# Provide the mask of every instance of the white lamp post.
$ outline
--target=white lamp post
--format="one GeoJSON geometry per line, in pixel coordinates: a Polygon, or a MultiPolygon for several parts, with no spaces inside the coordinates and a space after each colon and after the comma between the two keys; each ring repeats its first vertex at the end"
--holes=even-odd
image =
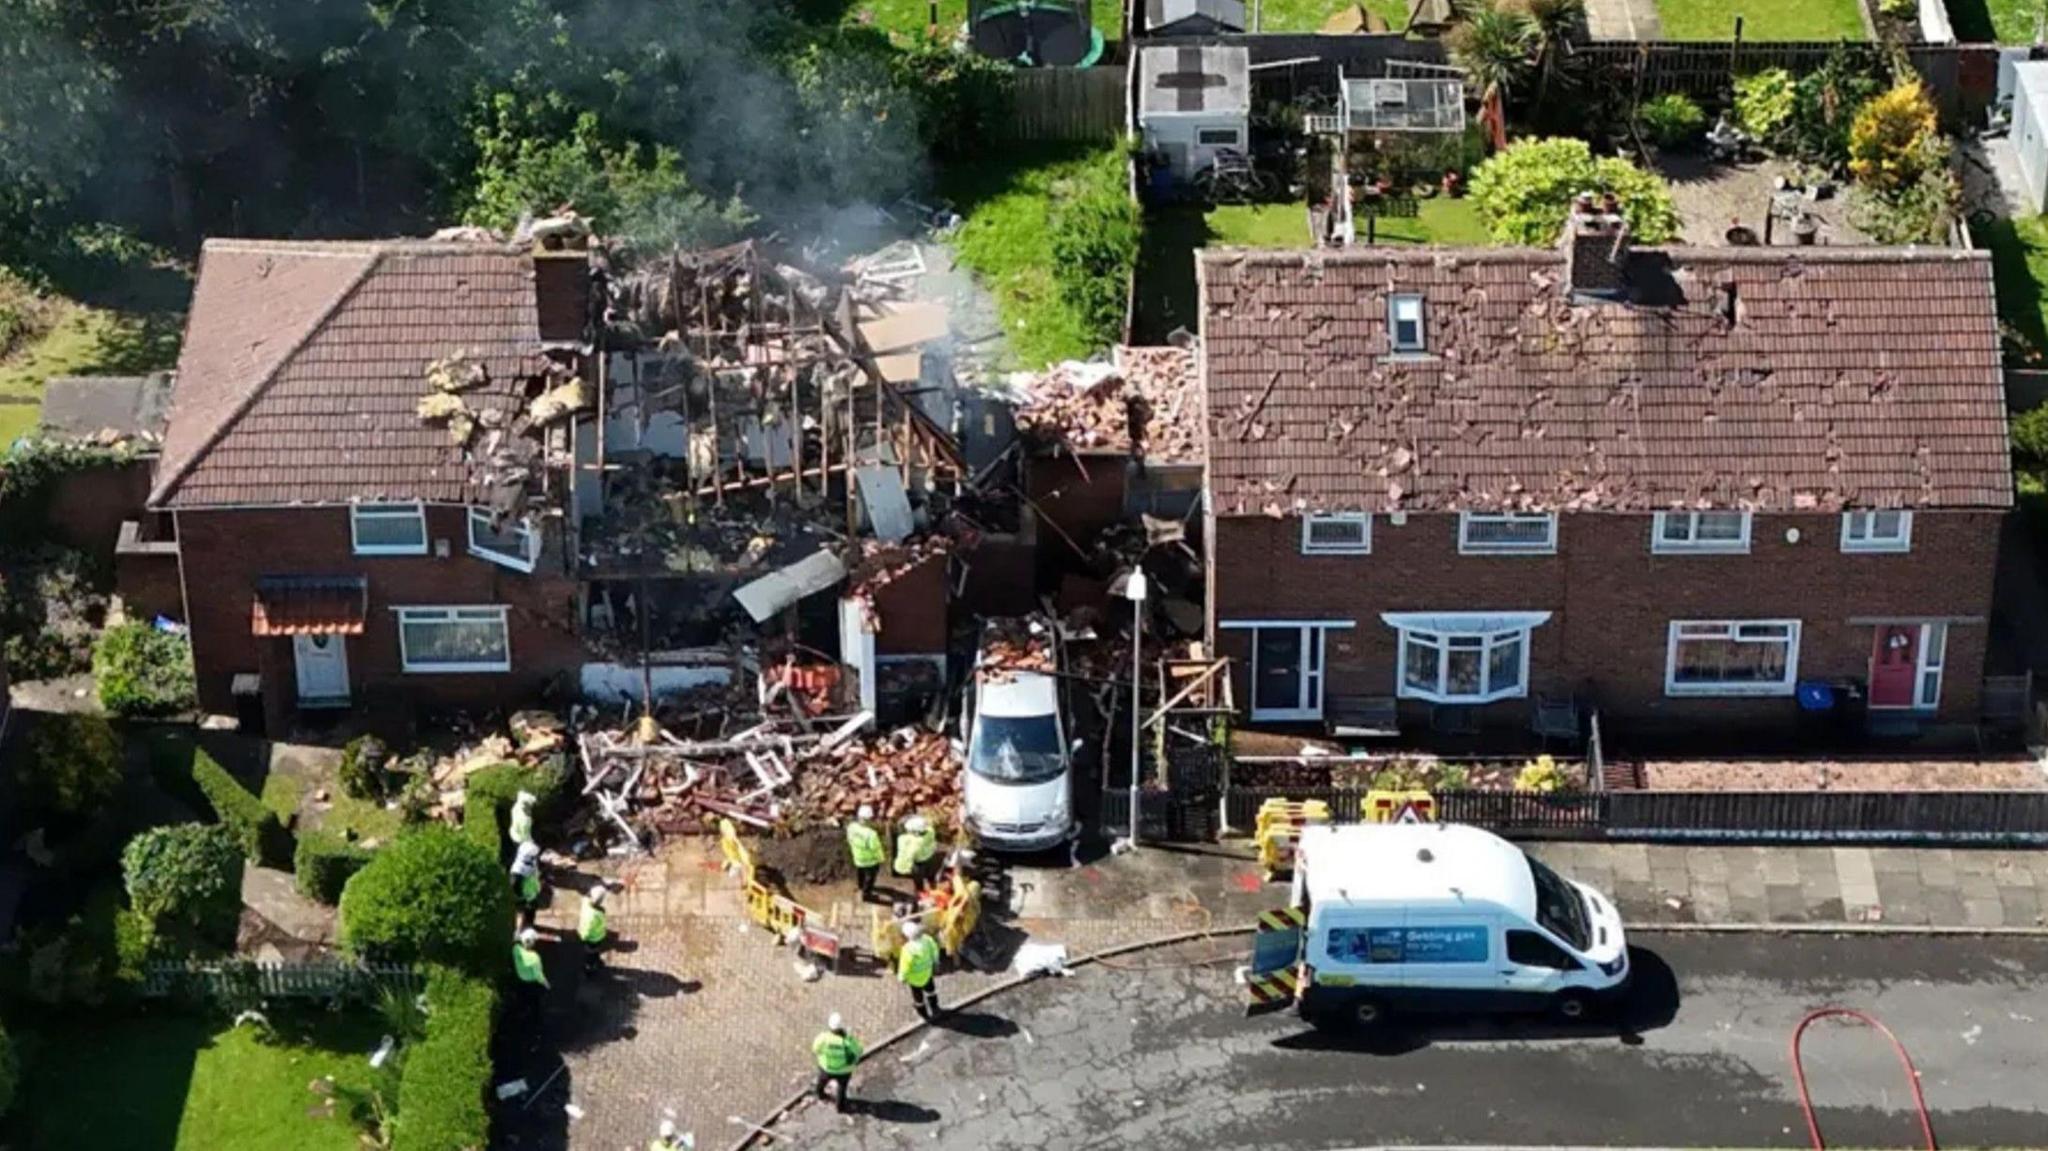
{"type": "Polygon", "coordinates": [[[1128,838],[1129,845],[1134,848],[1138,845],[1140,752],[1142,723],[1141,706],[1142,665],[1140,652],[1142,641],[1142,613],[1148,590],[1147,581],[1142,569],[1134,568],[1125,584],[1124,594],[1133,604],[1133,697],[1131,703],[1131,737],[1128,838]]]}

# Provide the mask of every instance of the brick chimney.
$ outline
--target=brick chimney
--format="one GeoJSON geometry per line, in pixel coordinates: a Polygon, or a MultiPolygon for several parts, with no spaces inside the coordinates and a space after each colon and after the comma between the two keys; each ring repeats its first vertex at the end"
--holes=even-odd
{"type": "Polygon", "coordinates": [[[1615,300],[1623,298],[1627,291],[1625,268],[1629,249],[1627,224],[1619,209],[1618,201],[1611,193],[1600,197],[1589,191],[1576,196],[1569,209],[1562,241],[1566,266],[1566,281],[1574,298],[1615,300]]]}

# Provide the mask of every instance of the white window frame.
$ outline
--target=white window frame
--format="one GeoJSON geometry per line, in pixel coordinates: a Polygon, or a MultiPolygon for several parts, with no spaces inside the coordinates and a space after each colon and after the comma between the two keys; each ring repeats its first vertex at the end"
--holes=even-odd
{"type": "Polygon", "coordinates": [[[1917,710],[1930,711],[1938,710],[1945,674],[1946,648],[1949,626],[1946,622],[1934,622],[1921,625],[1915,683],[1915,705],[1917,710]]]}
{"type": "Polygon", "coordinates": [[[425,518],[423,504],[419,501],[390,503],[356,503],[350,505],[350,522],[352,551],[354,555],[370,556],[426,555],[432,546],[425,518]],[[403,517],[411,518],[419,524],[420,542],[416,545],[363,544],[358,522],[362,519],[397,519],[403,517]]]}
{"type": "Polygon", "coordinates": [[[1324,687],[1327,676],[1327,634],[1333,630],[1348,630],[1356,627],[1353,620],[1297,620],[1263,619],[1219,621],[1218,629],[1249,631],[1251,653],[1246,662],[1249,670],[1249,713],[1251,721],[1318,721],[1322,719],[1326,700],[1324,687]],[[1306,706],[1288,709],[1260,709],[1257,705],[1258,666],[1258,631],[1299,630],[1302,649],[1298,697],[1306,706]]]}
{"type": "Polygon", "coordinates": [[[1668,624],[1665,694],[1670,697],[1749,697],[1794,695],[1798,679],[1802,624],[1798,619],[1720,619],[1716,620],[1673,620],[1668,624]],[[1744,642],[1781,642],[1787,645],[1784,675],[1779,681],[1768,683],[1741,682],[1703,683],[1680,683],[1676,680],[1677,654],[1682,629],[1720,628],[1728,634],[1718,637],[1696,635],[1683,638],[1703,639],[1720,638],[1744,642]],[[1740,633],[1743,628],[1780,627],[1788,629],[1788,636],[1744,641],[1740,633]]]}
{"type": "Polygon", "coordinates": [[[1558,519],[1556,513],[1483,513],[1461,512],[1459,523],[1459,550],[1461,555],[1512,555],[1553,554],[1557,551],[1558,519]],[[1543,521],[1547,526],[1545,539],[1535,543],[1474,541],[1470,538],[1473,524],[1543,521]]]}
{"type": "Polygon", "coordinates": [[[1325,514],[1307,514],[1302,517],[1301,555],[1369,555],[1372,549],[1372,515],[1365,513],[1329,513],[1325,514]],[[1355,544],[1331,544],[1314,542],[1311,537],[1311,524],[1320,523],[1355,523],[1361,525],[1361,540],[1355,544]]]}
{"type": "Polygon", "coordinates": [[[1550,619],[1550,612],[1391,612],[1381,614],[1382,621],[1397,630],[1396,690],[1399,697],[1450,705],[1477,705],[1528,696],[1533,630],[1550,619]],[[1454,694],[1447,690],[1451,649],[1469,649],[1475,639],[1480,656],[1481,691],[1475,694],[1454,694]],[[1407,673],[1410,643],[1434,648],[1437,652],[1437,687],[1433,690],[1410,685],[1407,673]],[[1512,688],[1496,689],[1491,684],[1493,650],[1510,642],[1520,642],[1517,682],[1512,688]]]}
{"type": "Polygon", "coordinates": [[[1844,553],[1857,554],[1900,554],[1910,552],[1911,544],[1913,512],[1895,509],[1849,511],[1841,514],[1840,550],[1844,553]],[[1871,535],[1879,514],[1895,514],[1899,518],[1897,535],[1880,537],[1871,535]]]}
{"type": "Polygon", "coordinates": [[[1715,509],[1703,512],[1658,512],[1654,514],[1651,538],[1652,554],[1748,554],[1751,546],[1753,514],[1746,510],[1715,509]],[[1734,514],[1740,516],[1741,534],[1739,540],[1701,540],[1697,538],[1701,516],[1734,514]],[[1668,540],[1665,535],[1666,524],[1682,516],[1687,524],[1687,538],[1683,540],[1668,540]]]}
{"type": "Polygon", "coordinates": [[[525,541],[524,556],[493,550],[480,544],[478,540],[479,527],[490,531],[490,513],[484,509],[471,506],[467,508],[468,554],[494,564],[524,573],[531,573],[536,566],[540,549],[540,534],[530,519],[507,521],[503,530],[520,534],[525,541]]]}
{"type": "Polygon", "coordinates": [[[1418,293],[1399,293],[1389,297],[1387,316],[1389,349],[1396,354],[1417,354],[1426,353],[1428,345],[1426,319],[1427,311],[1425,297],[1418,293]],[[1401,313],[1406,305],[1412,305],[1416,338],[1411,341],[1404,341],[1399,338],[1400,326],[1404,321],[1401,313]]]}
{"type": "Polygon", "coordinates": [[[447,674],[508,672],[512,669],[509,609],[503,605],[460,605],[456,606],[406,606],[393,608],[399,639],[402,672],[409,674],[447,674]],[[504,658],[500,661],[448,664],[441,663],[418,665],[413,662],[406,641],[406,625],[428,623],[479,622],[485,614],[495,620],[504,632],[504,658]],[[471,619],[463,620],[463,614],[471,614],[471,619]]]}

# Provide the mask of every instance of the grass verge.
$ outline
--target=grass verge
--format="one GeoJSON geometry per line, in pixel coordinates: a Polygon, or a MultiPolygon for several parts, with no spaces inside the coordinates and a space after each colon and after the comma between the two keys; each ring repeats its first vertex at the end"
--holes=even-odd
{"type": "Polygon", "coordinates": [[[1857,0],[1706,0],[1656,0],[1665,39],[1672,40],[1720,41],[1732,39],[1736,16],[1744,19],[1744,41],[1864,41],[1866,37],[1857,0]]]}
{"type": "Polygon", "coordinates": [[[2016,219],[1998,218],[1970,225],[1974,242],[1991,252],[2000,324],[2009,361],[2026,366],[2039,368],[2048,356],[2048,216],[2016,219]]]}
{"type": "Polygon", "coordinates": [[[282,1039],[272,1046],[258,1041],[253,1030],[186,1015],[66,1018],[62,1026],[27,1030],[29,1072],[9,1125],[19,1147],[145,1147],[195,1151],[357,1151],[359,1138],[346,1098],[336,1097],[329,1116],[327,1100],[309,1091],[309,1084],[330,1075],[344,1090],[365,1091],[374,1075],[366,1059],[379,1040],[380,1024],[372,1017],[275,1012],[282,1039]]]}

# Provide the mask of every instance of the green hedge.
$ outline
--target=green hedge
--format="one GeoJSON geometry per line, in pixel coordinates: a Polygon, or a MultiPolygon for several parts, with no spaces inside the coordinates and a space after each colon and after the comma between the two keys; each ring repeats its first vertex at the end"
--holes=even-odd
{"type": "Polygon", "coordinates": [[[493,1073],[490,1054],[496,999],[493,983],[444,968],[436,968],[429,972],[426,994],[428,1013],[424,1036],[405,1055],[398,1093],[398,1116],[395,1122],[393,1151],[482,1151],[489,1142],[489,1116],[486,1099],[493,1073]]]}
{"type": "Polygon", "coordinates": [[[475,772],[466,783],[466,797],[473,798],[481,795],[492,801],[501,824],[506,818],[509,809],[522,790],[536,795],[536,821],[544,821],[557,814],[563,800],[567,779],[565,759],[556,755],[532,767],[510,762],[495,764],[475,772]]]}
{"type": "Polygon", "coordinates": [[[489,850],[502,861],[504,852],[504,834],[498,805],[492,795],[473,789],[466,792],[461,829],[466,838],[489,850]]]}
{"type": "Polygon", "coordinates": [[[436,826],[403,835],[384,848],[347,883],[338,909],[343,943],[353,954],[380,962],[426,962],[457,966],[474,973],[496,972],[505,967],[515,921],[512,894],[496,854],[451,828],[436,826]]]}
{"type": "Polygon", "coordinates": [[[298,889],[308,897],[330,906],[337,904],[348,880],[370,860],[372,853],[331,833],[312,830],[299,836],[294,856],[294,868],[298,889]]]}
{"type": "Polygon", "coordinates": [[[146,621],[130,621],[106,629],[94,647],[93,668],[100,702],[107,711],[118,716],[159,716],[188,711],[196,706],[196,683],[189,637],[159,630],[146,621]]]}
{"type": "Polygon", "coordinates": [[[264,865],[282,867],[291,862],[293,855],[291,837],[277,816],[204,750],[194,749],[191,767],[192,777],[223,824],[235,833],[249,860],[264,865]]]}

